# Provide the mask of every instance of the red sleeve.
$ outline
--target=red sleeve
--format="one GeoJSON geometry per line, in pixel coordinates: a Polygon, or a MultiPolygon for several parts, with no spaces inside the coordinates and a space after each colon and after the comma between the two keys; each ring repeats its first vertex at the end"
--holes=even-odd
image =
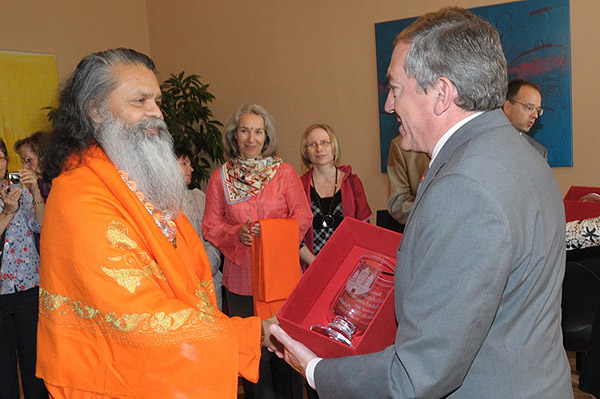
{"type": "Polygon", "coordinates": [[[243,255],[248,251],[248,247],[241,243],[238,236],[238,231],[242,224],[235,224],[225,217],[225,209],[227,205],[222,184],[221,167],[213,172],[208,184],[206,191],[206,198],[205,211],[202,223],[202,231],[203,237],[221,251],[225,257],[233,263],[238,265],[243,263],[243,255]]]}
{"type": "Polygon", "coordinates": [[[371,209],[368,203],[367,199],[362,182],[357,175],[353,174],[349,176],[349,177],[354,196],[356,210],[355,214],[355,218],[362,221],[365,221],[371,217],[372,213],[371,209]]]}

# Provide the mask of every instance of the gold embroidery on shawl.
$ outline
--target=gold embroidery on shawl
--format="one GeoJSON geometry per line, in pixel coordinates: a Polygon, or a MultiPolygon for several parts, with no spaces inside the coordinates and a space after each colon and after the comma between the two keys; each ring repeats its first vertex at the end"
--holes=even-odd
{"type": "Polygon", "coordinates": [[[46,291],[40,288],[39,293],[40,306],[51,311],[55,311],[65,304],[65,303],[69,301],[69,298],[64,296],[58,295],[45,295],[46,291]]]}
{"type": "Polygon", "coordinates": [[[136,242],[129,237],[127,228],[121,223],[113,221],[109,225],[107,232],[107,238],[110,243],[113,247],[124,249],[132,249],[137,247],[136,242]]]}
{"type": "Polygon", "coordinates": [[[197,310],[189,308],[170,313],[160,312],[155,313],[127,314],[118,315],[112,312],[106,313],[85,304],[80,301],[56,294],[51,293],[40,287],[40,316],[48,318],[54,322],[69,328],[80,328],[95,332],[100,329],[101,333],[123,341],[142,346],[170,344],[181,342],[192,339],[209,339],[225,334],[226,323],[215,323],[215,319],[227,317],[218,312],[214,312],[214,307],[208,300],[208,294],[201,289],[196,292],[197,296],[206,298],[206,302],[202,299],[197,310]]]}
{"type": "MultiPolygon", "coordinates": [[[[200,283],[203,288],[207,291],[212,292],[214,292],[214,284],[212,280],[207,280],[209,281],[203,280],[201,280],[200,283]]],[[[195,293],[198,294],[198,292],[195,293]]]]}
{"type": "Polygon", "coordinates": [[[172,313],[168,315],[163,312],[156,313],[153,317],[149,319],[149,327],[153,330],[157,332],[162,333],[166,332],[172,329],[177,329],[181,327],[184,323],[190,316],[192,312],[192,309],[184,309],[177,312],[172,313]]]}
{"type": "Polygon", "coordinates": [[[131,269],[110,269],[105,267],[101,267],[101,270],[110,277],[114,279],[119,285],[126,289],[132,294],[134,294],[137,287],[141,283],[142,278],[146,277],[145,270],[131,269]]]}
{"type": "MultiPolygon", "coordinates": [[[[131,267],[126,269],[120,269],[101,267],[102,271],[117,282],[117,284],[126,289],[133,295],[137,287],[140,285],[143,278],[151,278],[153,276],[161,280],[166,282],[166,278],[159,266],[147,253],[140,251],[133,254],[126,254],[119,256],[109,257],[109,261],[114,262],[122,262],[131,267]]],[[[137,243],[128,236],[128,229],[121,223],[113,221],[109,224],[107,231],[107,241],[115,248],[123,250],[132,250],[137,248],[137,243]]]]}
{"type": "Polygon", "coordinates": [[[109,326],[119,331],[129,332],[133,330],[138,326],[146,319],[151,316],[147,313],[139,314],[124,314],[119,317],[112,312],[104,315],[104,319],[109,326]]]}
{"type": "Polygon", "coordinates": [[[72,305],[72,309],[75,314],[80,318],[87,319],[92,319],[99,315],[100,311],[96,309],[90,307],[86,305],[79,301],[75,301],[72,305]]]}
{"type": "MultiPolygon", "coordinates": [[[[196,306],[201,312],[201,318],[207,321],[212,322],[214,318],[213,317],[215,312],[215,308],[213,304],[210,300],[210,297],[207,291],[201,289],[195,291],[195,294],[200,300],[196,306]]],[[[209,283],[215,288],[211,280],[209,283]]],[[[202,281],[202,285],[208,282],[202,281]]]]}
{"type": "MultiPolygon", "coordinates": [[[[197,339],[210,339],[227,333],[227,323],[217,323],[216,320],[225,317],[222,313],[218,312],[210,299],[214,288],[213,281],[201,281],[195,294],[199,299],[194,308],[188,308],[170,313],[164,312],[132,314],[119,314],[112,312],[104,312],[78,300],[52,293],[40,288],[40,315],[64,327],[82,329],[114,338],[124,342],[142,346],[170,344],[197,339]]],[[[158,285],[158,280],[167,281],[158,263],[145,252],[138,249],[137,243],[128,236],[128,229],[121,223],[112,221],[107,228],[107,240],[112,247],[124,253],[108,258],[109,262],[115,264],[115,268],[100,266],[102,271],[133,295],[145,277],[158,285]]]]}

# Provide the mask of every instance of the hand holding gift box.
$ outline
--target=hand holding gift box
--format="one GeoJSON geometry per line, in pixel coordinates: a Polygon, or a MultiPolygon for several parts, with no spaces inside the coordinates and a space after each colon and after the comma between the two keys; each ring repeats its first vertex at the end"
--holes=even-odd
{"type": "MultiPolygon", "coordinates": [[[[277,316],[281,326],[291,337],[301,342],[319,356],[330,358],[375,352],[393,344],[396,332],[396,324],[394,310],[393,289],[384,294],[378,285],[375,297],[370,297],[368,288],[373,288],[376,279],[371,279],[371,284],[367,283],[368,275],[362,285],[368,289],[360,288],[358,282],[366,273],[361,274],[360,266],[354,280],[350,278],[357,270],[357,266],[362,255],[375,253],[386,258],[389,264],[387,268],[392,270],[395,264],[396,252],[403,235],[370,224],[348,218],[343,221],[306,272],[280,311],[277,316]],[[362,296],[368,306],[373,306],[373,302],[380,302],[380,307],[372,312],[370,321],[361,316],[362,321],[358,323],[365,331],[351,336],[351,346],[334,340],[311,329],[315,325],[327,326],[335,317],[334,309],[349,287],[356,292],[347,295],[343,307],[347,307],[349,298],[362,296]]],[[[345,313],[338,305],[337,310],[345,313]]]]}

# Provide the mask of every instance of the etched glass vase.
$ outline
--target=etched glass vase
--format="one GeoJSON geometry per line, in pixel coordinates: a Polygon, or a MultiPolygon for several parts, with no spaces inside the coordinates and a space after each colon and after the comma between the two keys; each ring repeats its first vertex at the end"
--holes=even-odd
{"type": "Polygon", "coordinates": [[[333,303],[332,307],[334,318],[327,326],[321,325],[313,325],[310,329],[352,347],[352,337],[361,335],[367,328],[390,291],[394,288],[394,264],[388,257],[378,254],[370,253],[361,256],[346,283],[345,288],[333,303]]]}

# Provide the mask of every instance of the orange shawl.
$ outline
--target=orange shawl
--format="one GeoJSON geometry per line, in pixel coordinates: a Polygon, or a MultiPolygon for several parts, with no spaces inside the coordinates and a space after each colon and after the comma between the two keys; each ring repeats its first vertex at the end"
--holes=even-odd
{"type": "Polygon", "coordinates": [[[235,398],[237,394],[237,375],[257,381],[260,355],[260,322],[258,318],[228,318],[217,310],[209,262],[197,234],[184,216],[177,217],[177,249],[168,241],[138,198],[125,184],[112,164],[97,146],[84,155],[82,164],[55,179],[46,209],[42,237],[40,307],[37,374],[44,379],[53,397],[86,398],[131,397],[160,398],[235,398]]]}
{"type": "Polygon", "coordinates": [[[261,229],[260,237],[253,239],[252,248],[252,261],[251,259],[253,294],[255,314],[262,319],[270,318],[277,313],[297,284],[301,277],[299,258],[299,228],[296,219],[267,219],[259,221],[261,229]]]}

